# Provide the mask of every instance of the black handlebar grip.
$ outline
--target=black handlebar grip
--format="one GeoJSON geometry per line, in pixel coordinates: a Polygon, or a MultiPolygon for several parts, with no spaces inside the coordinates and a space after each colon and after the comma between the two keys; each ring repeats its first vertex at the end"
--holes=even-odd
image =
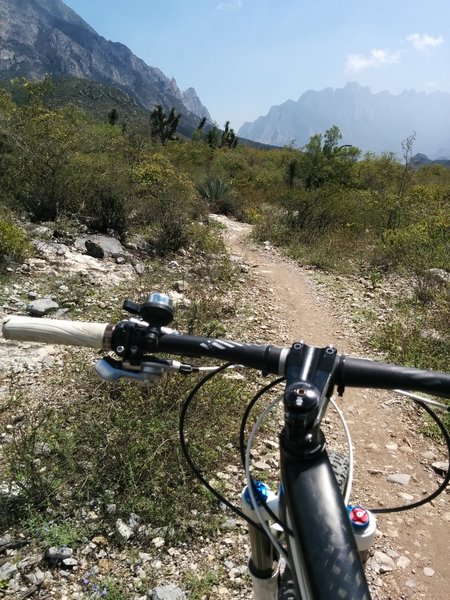
{"type": "Polygon", "coordinates": [[[450,374],[443,373],[374,362],[364,359],[341,356],[340,363],[336,375],[336,383],[340,386],[388,389],[402,389],[412,391],[418,391],[450,399],[450,374]]]}

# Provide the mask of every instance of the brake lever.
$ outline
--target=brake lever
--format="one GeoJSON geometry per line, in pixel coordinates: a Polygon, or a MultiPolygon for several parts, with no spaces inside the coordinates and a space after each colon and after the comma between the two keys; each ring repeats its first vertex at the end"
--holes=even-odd
{"type": "Polygon", "coordinates": [[[95,365],[95,369],[97,373],[103,380],[111,382],[116,381],[121,378],[132,380],[145,384],[152,384],[159,380],[168,371],[174,371],[183,374],[190,374],[195,370],[192,366],[173,360],[154,359],[150,360],[143,360],[140,364],[136,366],[116,360],[111,357],[106,357],[97,361],[95,365]]]}
{"type": "Polygon", "coordinates": [[[145,384],[153,384],[161,378],[167,370],[173,370],[173,366],[167,361],[142,361],[137,369],[128,368],[120,361],[116,361],[112,359],[103,358],[97,361],[95,365],[95,369],[97,373],[103,380],[111,382],[116,381],[121,378],[132,380],[145,384]]]}

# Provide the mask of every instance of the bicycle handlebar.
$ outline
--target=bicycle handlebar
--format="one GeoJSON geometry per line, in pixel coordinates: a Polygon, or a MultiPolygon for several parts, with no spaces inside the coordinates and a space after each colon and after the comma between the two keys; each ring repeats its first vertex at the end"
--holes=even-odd
{"type": "MultiPolygon", "coordinates": [[[[333,377],[334,383],[339,387],[357,387],[387,389],[404,389],[423,392],[450,399],[450,374],[398,366],[340,355],[338,359],[338,365],[333,377]]],[[[286,359],[290,349],[267,345],[257,345],[234,341],[164,332],[162,327],[157,352],[192,357],[205,357],[231,362],[259,370],[266,374],[270,373],[284,375],[286,359]]],[[[117,350],[118,346],[114,339],[119,326],[129,321],[122,321],[116,325],[20,316],[8,316],[3,323],[3,336],[7,339],[55,344],[82,346],[106,350],[117,350]]],[[[142,352],[155,352],[154,346],[142,348],[142,352]]],[[[148,324],[141,322],[143,328],[148,324]]]]}
{"type": "Polygon", "coordinates": [[[5,338],[21,341],[27,341],[51,344],[82,346],[99,349],[105,349],[104,343],[105,335],[108,325],[98,323],[40,318],[14,315],[6,317],[3,323],[2,331],[5,338]]]}

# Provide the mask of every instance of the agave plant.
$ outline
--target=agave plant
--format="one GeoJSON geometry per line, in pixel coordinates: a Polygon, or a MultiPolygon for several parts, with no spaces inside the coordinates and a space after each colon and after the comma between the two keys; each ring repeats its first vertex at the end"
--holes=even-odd
{"type": "Polygon", "coordinates": [[[206,199],[212,203],[221,199],[227,194],[230,188],[223,180],[218,177],[214,177],[208,179],[202,184],[198,186],[198,190],[202,197],[206,199]]]}

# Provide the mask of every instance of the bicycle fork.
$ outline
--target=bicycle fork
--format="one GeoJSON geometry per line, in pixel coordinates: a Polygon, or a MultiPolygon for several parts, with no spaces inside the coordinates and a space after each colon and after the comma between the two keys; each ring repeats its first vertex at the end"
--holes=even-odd
{"type": "MultiPolygon", "coordinates": [[[[252,580],[253,588],[253,598],[256,600],[276,600],[278,595],[279,559],[278,554],[271,541],[265,532],[249,524],[249,535],[251,551],[248,563],[248,569],[252,580]]],[[[278,515],[278,496],[271,491],[266,485],[260,482],[255,482],[257,496],[261,499],[261,503],[267,505],[274,513],[278,515]]],[[[245,487],[242,493],[241,497],[242,511],[254,522],[259,522],[247,487],[245,487]]],[[[269,515],[267,518],[267,525],[270,526],[269,515]]],[[[276,525],[272,527],[276,536],[276,525]]]]}
{"type": "MultiPolygon", "coordinates": [[[[280,557],[266,533],[249,524],[250,555],[248,563],[248,568],[252,583],[254,600],[275,600],[279,598],[280,564],[280,557]]],[[[361,561],[365,567],[370,547],[374,541],[376,526],[376,519],[375,515],[363,507],[356,505],[348,505],[347,510],[361,561]]],[[[279,516],[279,496],[270,490],[264,483],[258,481],[254,483],[257,496],[261,501],[263,511],[265,503],[272,512],[279,516]]],[[[254,522],[258,522],[247,485],[241,494],[241,503],[243,512],[254,522]]],[[[271,528],[273,535],[282,541],[284,535],[283,527],[272,523],[271,517],[267,515],[266,525],[271,528]]]]}

